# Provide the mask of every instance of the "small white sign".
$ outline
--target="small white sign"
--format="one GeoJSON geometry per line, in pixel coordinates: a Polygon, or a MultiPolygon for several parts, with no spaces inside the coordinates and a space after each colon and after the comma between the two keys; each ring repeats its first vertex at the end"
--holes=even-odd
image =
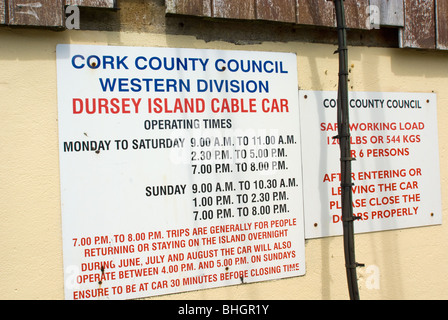
{"type": "Polygon", "coordinates": [[[288,53],[101,46],[59,45],[57,51],[58,95],[63,246],[65,277],[65,294],[67,299],[127,299],[304,275],[305,265],[301,158],[296,55],[288,53]]]}
{"type": "MultiPolygon", "coordinates": [[[[354,222],[356,233],[396,229],[441,224],[442,220],[439,165],[436,94],[425,93],[349,92],[349,107],[352,157],[357,158],[352,163],[352,175],[353,213],[360,218],[354,222]]],[[[342,234],[340,188],[340,158],[339,139],[332,138],[338,135],[337,124],[337,92],[300,91],[300,104],[303,159],[303,168],[305,212],[305,238],[313,238],[338,235],[342,234]]]]}

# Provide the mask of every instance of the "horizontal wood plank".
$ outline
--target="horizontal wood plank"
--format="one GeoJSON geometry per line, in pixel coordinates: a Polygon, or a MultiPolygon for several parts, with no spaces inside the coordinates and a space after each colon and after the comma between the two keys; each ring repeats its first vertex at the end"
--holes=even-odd
{"type": "Polygon", "coordinates": [[[9,0],[8,3],[8,25],[55,27],[63,27],[63,0],[9,0]]]}
{"type": "MultiPolygon", "coordinates": [[[[389,26],[404,27],[404,15],[403,0],[381,0],[380,7],[380,24],[384,26],[389,26]]],[[[371,5],[373,1],[371,0],[371,5]]]]}
{"type": "Polygon", "coordinates": [[[370,2],[369,0],[345,0],[344,2],[346,23],[347,27],[353,29],[370,29],[370,18],[369,16],[370,12],[369,8],[370,2]]]}
{"type": "Polygon", "coordinates": [[[448,50],[448,0],[437,0],[436,5],[437,3],[437,8],[436,31],[437,39],[436,44],[436,48],[442,50],[448,50]]]}
{"type": "Polygon", "coordinates": [[[404,27],[401,32],[401,42],[400,46],[405,48],[435,49],[436,40],[435,23],[435,0],[404,0],[404,27]]]}
{"type": "Polygon", "coordinates": [[[114,8],[115,6],[115,0],[66,0],[65,3],[67,5],[72,5],[88,7],[107,8],[114,8]]]}
{"type": "Polygon", "coordinates": [[[333,1],[321,0],[297,0],[296,4],[297,6],[297,24],[334,27],[336,26],[334,5],[333,1]]]}
{"type": "Polygon", "coordinates": [[[255,19],[255,4],[254,0],[214,0],[211,9],[213,17],[221,18],[234,19],[245,19],[249,20],[251,19],[255,19]]]}
{"type": "Polygon", "coordinates": [[[5,24],[6,22],[6,0],[0,0],[0,24],[5,24]]]}
{"type": "Polygon", "coordinates": [[[165,0],[166,10],[167,13],[175,14],[212,17],[211,8],[211,4],[212,0],[165,0]]]}
{"type": "Polygon", "coordinates": [[[256,19],[267,20],[294,23],[296,22],[296,0],[256,0],[256,19]]]}

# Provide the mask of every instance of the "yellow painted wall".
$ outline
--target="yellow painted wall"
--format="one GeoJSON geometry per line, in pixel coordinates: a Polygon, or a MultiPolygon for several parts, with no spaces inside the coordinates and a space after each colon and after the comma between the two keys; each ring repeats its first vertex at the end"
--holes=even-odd
{"type": "MultiPolygon", "coordinates": [[[[0,281],[0,299],[64,299],[59,174],[56,58],[56,45],[62,43],[105,45],[178,47],[295,52],[298,58],[299,86],[305,90],[337,90],[338,59],[332,52],[337,48],[331,45],[294,42],[282,43],[265,43],[254,45],[236,45],[224,42],[205,42],[189,36],[170,36],[159,34],[115,32],[26,30],[5,28],[0,30],[0,281]]],[[[445,223],[439,226],[416,228],[356,235],[356,249],[357,261],[365,263],[366,268],[358,268],[359,283],[361,299],[448,299],[448,229],[445,223]]],[[[445,124],[448,120],[448,53],[384,48],[349,47],[349,61],[352,66],[350,77],[351,90],[359,91],[436,92],[438,99],[439,143],[441,171],[442,199],[447,199],[448,169],[445,165],[448,154],[448,130],[445,124]]],[[[306,240],[306,275],[302,277],[225,287],[157,297],[152,299],[348,299],[342,237],[306,240]]],[[[442,202],[444,222],[448,217],[447,204],[442,202]]]]}

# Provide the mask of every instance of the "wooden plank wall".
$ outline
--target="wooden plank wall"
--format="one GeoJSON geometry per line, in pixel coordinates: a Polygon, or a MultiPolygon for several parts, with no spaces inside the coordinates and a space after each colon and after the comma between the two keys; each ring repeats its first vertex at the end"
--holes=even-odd
{"type": "Polygon", "coordinates": [[[436,14],[437,16],[436,21],[437,25],[436,26],[436,48],[440,50],[448,50],[448,0],[436,0],[436,7],[437,9],[436,14]]]}
{"type": "Polygon", "coordinates": [[[380,8],[380,25],[384,26],[395,27],[404,27],[404,11],[403,7],[404,5],[403,0],[370,0],[370,5],[375,5],[380,8]]]}
{"type": "Polygon", "coordinates": [[[5,17],[6,11],[5,4],[5,0],[0,0],[0,24],[5,24],[6,20],[6,15],[5,17]]]}
{"type": "Polygon", "coordinates": [[[310,0],[296,0],[296,23],[300,24],[309,25],[321,26],[334,27],[336,26],[334,5],[332,1],[322,0],[308,1],[310,0]]]}
{"type": "Polygon", "coordinates": [[[115,0],[0,0],[0,24],[4,24],[14,26],[27,26],[50,27],[64,28],[65,17],[64,8],[67,5],[73,5],[90,7],[109,8],[115,8],[115,0]]]}
{"type": "Polygon", "coordinates": [[[405,27],[401,31],[401,35],[402,47],[435,49],[436,40],[435,33],[436,35],[435,10],[435,0],[404,0],[404,17],[405,27]]]}
{"type": "Polygon", "coordinates": [[[211,4],[213,17],[218,18],[245,19],[255,19],[255,0],[233,0],[231,1],[215,1],[211,4]]]}
{"type": "Polygon", "coordinates": [[[35,1],[13,0],[8,0],[8,25],[27,25],[49,27],[62,26],[63,20],[63,11],[62,13],[63,4],[63,0],[43,0],[35,1]]]}
{"type": "Polygon", "coordinates": [[[296,0],[281,0],[277,1],[267,0],[255,0],[256,18],[259,19],[266,20],[281,21],[291,23],[291,22],[295,23],[296,19],[296,9],[295,11],[296,0]]]}
{"type": "MultiPolygon", "coordinates": [[[[391,27],[399,29],[400,39],[399,46],[403,48],[414,48],[448,50],[448,0],[345,0],[347,27],[354,29],[362,29],[367,30],[372,28],[370,17],[372,6],[379,9],[380,25],[375,27],[391,27]]],[[[225,19],[254,20],[263,20],[324,27],[335,27],[336,23],[335,19],[334,4],[332,0],[166,0],[166,13],[225,19]]],[[[64,7],[68,5],[102,8],[116,8],[116,0],[0,0],[0,24],[17,26],[64,27],[65,18],[64,7]]]]}
{"type": "MultiPolygon", "coordinates": [[[[213,18],[242,19],[253,19],[275,21],[300,24],[332,27],[336,26],[334,7],[333,1],[325,0],[202,0],[204,1],[196,0],[192,1],[186,0],[166,0],[167,8],[167,12],[173,14],[196,15],[197,12],[201,12],[200,16],[205,16],[213,18]],[[212,9],[206,12],[199,9],[205,6],[207,2],[212,9]]],[[[366,10],[370,3],[370,0],[345,0],[347,26],[351,28],[362,29],[368,29],[369,27],[366,23],[368,14],[366,10]]]]}
{"type": "Polygon", "coordinates": [[[406,48],[436,49],[441,50],[448,50],[448,0],[404,0],[404,28],[400,29],[401,37],[401,47],[406,48]]]}
{"type": "Polygon", "coordinates": [[[67,5],[72,5],[88,7],[108,8],[114,8],[115,6],[115,1],[113,0],[66,0],[65,3],[67,5]]]}
{"type": "MultiPolygon", "coordinates": [[[[391,27],[399,29],[400,37],[399,46],[405,48],[438,49],[448,49],[448,0],[345,0],[347,27],[354,29],[372,29],[370,17],[370,6],[377,6],[379,14],[379,27],[391,27]]],[[[166,0],[167,8],[167,13],[203,16],[217,18],[277,21],[302,25],[311,25],[327,27],[336,27],[334,5],[332,0],[192,0],[166,0]]]]}

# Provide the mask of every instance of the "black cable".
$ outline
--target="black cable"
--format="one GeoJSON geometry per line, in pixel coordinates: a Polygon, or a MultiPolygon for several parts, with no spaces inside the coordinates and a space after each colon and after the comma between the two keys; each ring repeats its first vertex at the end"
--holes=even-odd
{"type": "Polygon", "coordinates": [[[345,15],[343,0],[334,0],[336,14],[338,38],[339,72],[337,113],[338,129],[338,137],[340,146],[341,190],[341,203],[342,215],[344,247],[346,270],[350,299],[353,300],[359,300],[359,293],[356,268],[361,265],[356,262],[355,257],[354,230],[353,224],[356,219],[353,215],[352,198],[352,194],[351,161],[356,160],[351,157],[350,134],[349,119],[348,96],[348,56],[345,15]]]}

